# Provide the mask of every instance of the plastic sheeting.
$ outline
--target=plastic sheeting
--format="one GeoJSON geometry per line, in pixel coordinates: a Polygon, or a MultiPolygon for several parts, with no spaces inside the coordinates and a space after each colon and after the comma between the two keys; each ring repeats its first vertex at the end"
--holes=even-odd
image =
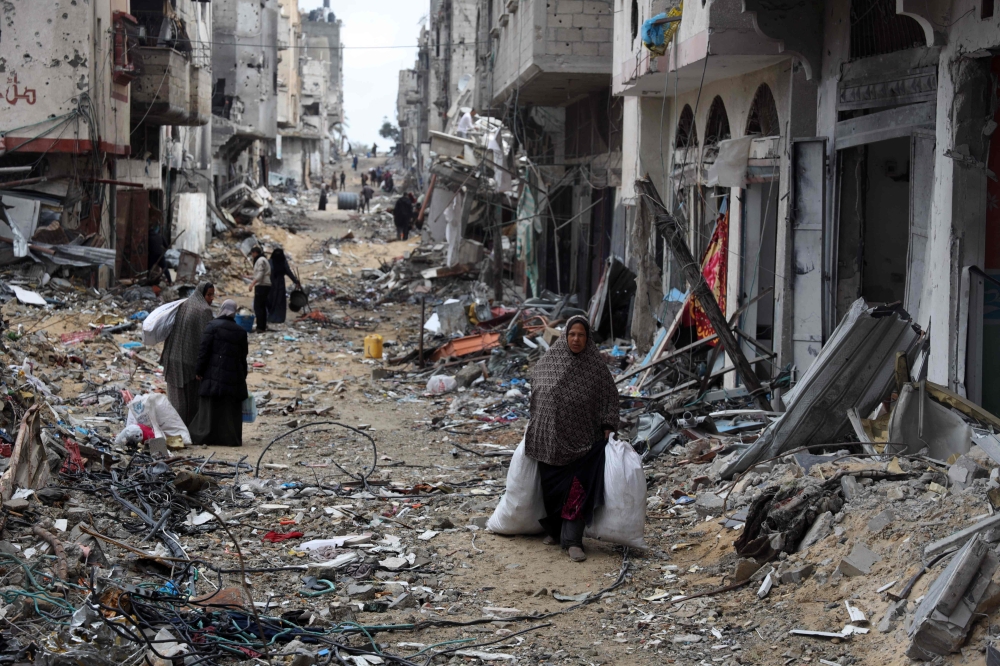
{"type": "Polygon", "coordinates": [[[718,155],[714,163],[709,166],[706,176],[706,185],[710,187],[716,186],[725,187],[745,188],[747,183],[747,172],[750,148],[755,136],[736,138],[718,142],[718,155]]]}

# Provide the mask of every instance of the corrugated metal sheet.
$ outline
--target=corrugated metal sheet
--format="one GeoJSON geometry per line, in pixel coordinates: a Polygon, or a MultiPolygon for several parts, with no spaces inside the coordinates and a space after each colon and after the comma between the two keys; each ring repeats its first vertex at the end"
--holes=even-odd
{"type": "Polygon", "coordinates": [[[796,447],[836,442],[849,426],[847,410],[853,407],[862,415],[867,415],[886,395],[893,383],[896,352],[912,352],[922,335],[902,308],[870,308],[859,298],[852,306],[814,362],[792,391],[785,396],[787,411],[761,434],[760,438],[738,458],[728,464],[721,473],[726,478],[796,447]]]}

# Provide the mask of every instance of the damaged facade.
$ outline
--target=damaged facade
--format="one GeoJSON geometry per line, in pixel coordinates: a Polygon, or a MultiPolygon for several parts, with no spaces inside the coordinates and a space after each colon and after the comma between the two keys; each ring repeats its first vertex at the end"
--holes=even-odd
{"type": "MultiPolygon", "coordinates": [[[[635,341],[638,352],[659,354],[671,345],[672,323],[689,287],[663,238],[643,215],[635,181],[648,177],[669,210],[683,225],[694,257],[717,256],[715,291],[727,317],[738,315],[743,350],[765,383],[786,371],[792,385],[803,376],[855,300],[900,305],[929,337],[926,377],[994,412],[1000,410],[991,314],[1000,253],[994,172],[996,112],[996,19],[988,2],[912,6],[877,0],[808,3],[786,10],[720,0],[685,7],[660,0],[483,2],[467,13],[455,3],[434,3],[416,67],[401,73],[398,112],[404,128],[401,148],[416,166],[441,160],[425,133],[455,134],[465,107],[473,107],[512,136],[502,155],[514,186],[498,214],[506,236],[520,242],[507,274],[530,298],[546,290],[572,296],[601,320],[606,293],[613,294],[612,326],[597,320],[603,337],[635,341]],[[458,16],[474,15],[477,51],[473,81],[462,86],[464,54],[458,16]],[[642,39],[659,26],[660,43],[650,49],[642,39]]],[[[431,191],[427,221],[433,229],[451,197],[431,191]]],[[[723,378],[728,389],[742,384],[736,372],[723,378]]],[[[481,148],[486,149],[491,129],[483,122],[481,148]]],[[[733,366],[720,354],[713,369],[733,366]]]]}
{"type": "MultiPolygon", "coordinates": [[[[331,156],[330,117],[342,118],[342,82],[330,67],[319,67],[316,86],[322,89],[324,119],[309,126],[309,112],[300,89],[309,78],[298,75],[308,62],[294,2],[222,0],[210,3],[199,0],[100,0],[92,3],[60,2],[50,7],[22,1],[4,4],[5,39],[0,47],[0,57],[8,81],[5,102],[9,107],[0,123],[5,142],[0,166],[8,214],[17,231],[0,234],[17,242],[7,244],[7,261],[31,255],[53,273],[58,265],[94,270],[102,285],[143,276],[148,269],[147,240],[151,228],[159,228],[169,247],[201,254],[215,229],[224,229],[266,178],[278,156],[278,96],[285,92],[282,128],[315,132],[314,163],[331,156]],[[39,252],[29,241],[51,246],[79,245],[93,250],[39,252]],[[284,64],[282,86],[276,85],[278,70],[284,64]],[[278,27],[285,27],[284,40],[278,39],[278,27]],[[286,108],[296,106],[290,120],[286,108]]],[[[323,63],[339,59],[339,38],[323,55],[323,63]]],[[[294,171],[288,175],[299,182],[309,172],[294,171]]]]}

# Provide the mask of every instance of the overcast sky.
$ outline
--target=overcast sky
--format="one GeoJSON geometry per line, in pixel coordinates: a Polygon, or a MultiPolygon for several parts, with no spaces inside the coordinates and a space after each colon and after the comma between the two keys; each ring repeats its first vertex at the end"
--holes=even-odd
{"type": "MultiPolygon", "coordinates": [[[[346,119],[350,141],[367,144],[378,143],[380,148],[387,148],[392,142],[377,135],[385,116],[396,124],[396,101],[399,70],[413,68],[417,53],[416,46],[421,25],[429,10],[429,0],[331,0],[331,9],[343,23],[341,35],[344,46],[344,91],[346,119]]],[[[300,0],[300,11],[304,13],[323,6],[323,0],[300,0]]]]}

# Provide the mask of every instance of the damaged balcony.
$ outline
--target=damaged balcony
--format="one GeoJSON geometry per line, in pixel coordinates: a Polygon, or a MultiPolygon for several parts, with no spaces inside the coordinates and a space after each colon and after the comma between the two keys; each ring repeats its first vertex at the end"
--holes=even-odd
{"type": "MultiPolygon", "coordinates": [[[[765,33],[760,26],[770,25],[764,17],[764,11],[751,11],[752,2],[747,1],[745,10],[741,0],[715,0],[706,6],[701,3],[685,4],[679,29],[669,42],[663,55],[657,55],[641,45],[632,54],[626,54],[616,66],[614,88],[616,94],[627,96],[661,95],[668,92],[684,93],[698,88],[701,83],[733,78],[773,65],[794,55],[800,56],[806,63],[809,75],[818,67],[819,59],[818,45],[823,41],[821,16],[816,20],[807,20],[815,17],[805,16],[796,29],[802,43],[798,50],[791,50],[786,43],[765,33]],[[805,48],[810,40],[816,45],[816,49],[805,48]]],[[[799,13],[808,14],[808,9],[800,8],[799,13]]]]}
{"type": "Polygon", "coordinates": [[[143,118],[147,124],[156,125],[200,126],[208,123],[211,115],[212,90],[211,75],[208,69],[194,66],[187,55],[171,48],[148,46],[141,46],[136,49],[137,61],[141,63],[141,74],[131,83],[131,111],[133,118],[143,118]]]}

